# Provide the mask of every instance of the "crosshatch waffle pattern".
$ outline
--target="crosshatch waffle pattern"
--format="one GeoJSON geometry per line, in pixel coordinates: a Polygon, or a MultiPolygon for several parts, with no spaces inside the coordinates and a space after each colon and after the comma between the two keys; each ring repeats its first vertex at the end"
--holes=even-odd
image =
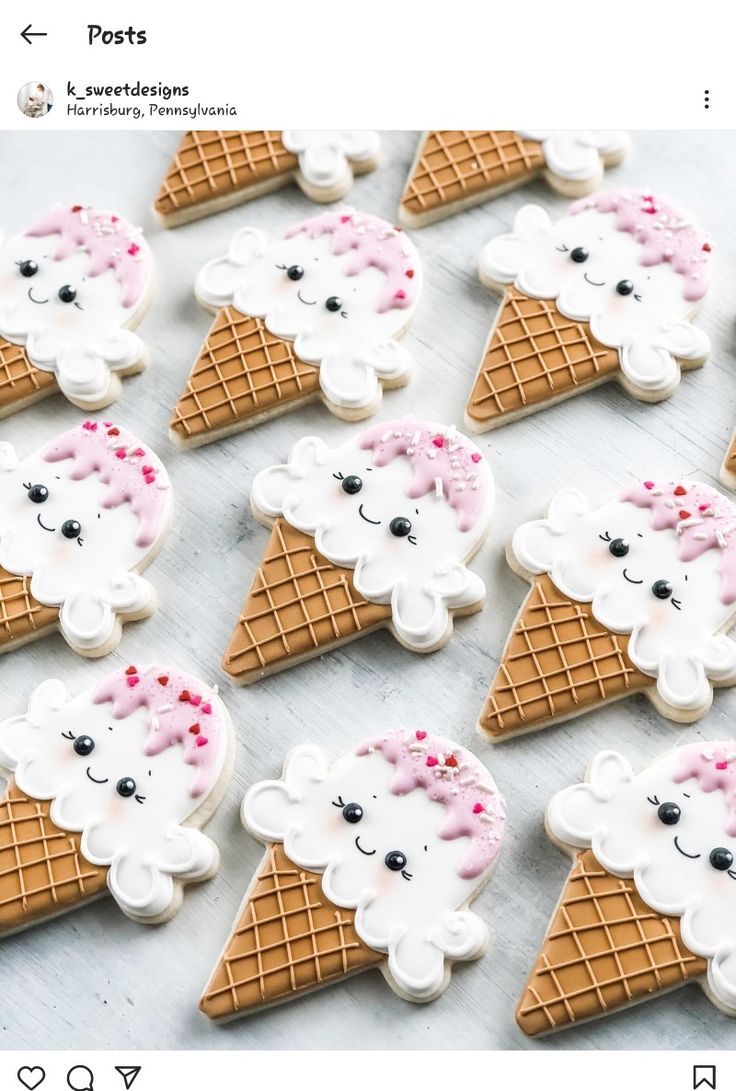
{"type": "Polygon", "coordinates": [[[57,388],[56,378],[52,372],[43,371],[34,367],[29,361],[24,348],[0,338],[0,415],[10,411],[11,407],[30,398],[39,397],[46,393],[50,393],[57,388]]]}
{"type": "Polygon", "coordinates": [[[681,939],[679,918],[663,916],[650,909],[638,895],[633,880],[617,878],[602,868],[590,850],[578,854],[536,964],[517,1009],[517,1023],[526,1034],[532,1036],[610,1011],[636,1000],[644,999],[705,974],[707,962],[691,953],[681,939]]]}
{"type": "Polygon", "coordinates": [[[0,650],[8,650],[14,641],[25,638],[54,626],[58,620],[59,613],[58,608],[44,605],[38,602],[30,592],[31,577],[27,576],[15,576],[0,567],[0,650]]]}
{"type": "Polygon", "coordinates": [[[569,599],[558,590],[547,574],[536,578],[511,634],[480,718],[481,729],[497,738],[575,714],[598,704],[636,691],[653,684],[653,679],[639,671],[628,658],[628,636],[611,633],[593,617],[589,603],[578,603],[569,599]]]}
{"type": "Polygon", "coordinates": [[[240,420],[245,425],[250,417],[314,396],[319,390],[319,368],[301,361],[294,352],[292,342],[280,339],[269,332],[261,319],[245,316],[232,306],[219,311],[172,416],[171,428],[185,440],[236,426],[240,420]]]}
{"type": "Polygon", "coordinates": [[[731,475],[736,475],[736,434],[734,434],[733,438],[732,438],[723,463],[723,467],[726,472],[731,475]]]}
{"type": "Polygon", "coordinates": [[[355,932],[353,911],[336,907],[323,893],[320,874],[296,866],[287,857],[281,845],[272,845],[218,966],[200,1002],[201,1010],[212,1019],[222,1018],[296,995],[382,962],[386,956],[367,947],[355,932]]]}
{"type": "Polygon", "coordinates": [[[516,413],[599,382],[619,370],[619,350],[604,346],[595,338],[586,322],[577,322],[560,314],[553,301],[531,298],[512,288],[507,292],[484,354],[467,407],[467,413],[474,421],[487,422],[511,413],[516,413]]]}
{"type": "Polygon", "coordinates": [[[79,849],[80,835],[63,831],[52,822],[49,816],[51,802],[27,798],[11,779],[6,793],[0,802],[0,933],[9,932],[67,908],[71,908],[106,889],[107,868],[97,868],[86,862],[79,849]]]}
{"type": "Polygon", "coordinates": [[[185,134],[155,201],[155,208],[163,216],[266,182],[270,179],[292,173],[297,167],[298,159],[283,146],[280,131],[190,131],[185,134]]]}
{"type": "Polygon", "coordinates": [[[312,537],[292,528],[284,519],[276,519],[243,611],[224,658],[223,668],[233,676],[256,675],[265,670],[287,665],[289,659],[311,653],[384,624],[391,617],[391,606],[369,603],[355,590],[352,570],[336,566],[319,553],[312,537]]]}
{"type": "Polygon", "coordinates": [[[539,172],[544,164],[541,143],[525,140],[512,131],[433,131],[428,134],[417,163],[402,198],[402,205],[410,214],[420,214],[500,187],[522,182],[539,172]]]}

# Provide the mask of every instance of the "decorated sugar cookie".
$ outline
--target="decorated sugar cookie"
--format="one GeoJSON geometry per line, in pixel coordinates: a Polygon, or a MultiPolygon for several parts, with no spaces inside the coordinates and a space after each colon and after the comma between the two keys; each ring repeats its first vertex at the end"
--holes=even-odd
{"type": "Polygon", "coordinates": [[[492,874],[504,835],[505,805],[488,771],[476,757],[455,743],[420,730],[396,730],[370,739],[331,765],[315,745],[299,745],[287,758],[281,780],[259,782],[248,791],[243,804],[243,825],[268,848],[260,870],[251,882],[233,931],[199,1005],[211,1019],[225,1019],[282,1001],[372,967],[380,969],[391,988],[405,999],[420,1002],[432,1000],[448,986],[453,962],[480,958],[488,944],[486,925],[468,906],[492,874]]]}
{"type": "Polygon", "coordinates": [[[35,220],[25,231],[0,244],[0,418],[60,389],[72,403],[90,411],[108,405],[120,395],[120,377],[141,371],[147,363],[147,352],[141,339],[133,331],[143,317],[151,295],[153,258],[141,231],[118,215],[81,205],[55,209],[35,220]]]}
{"type": "Polygon", "coordinates": [[[305,437],[296,444],[287,464],[263,470],[254,481],[250,503],[257,518],[273,529],[224,661],[224,669],[240,682],[250,682],[380,627],[389,627],[400,642],[411,651],[428,652],[443,646],[451,635],[454,614],[473,613],[482,607],[485,595],[483,580],[466,566],[485,538],[493,509],[494,487],[490,468],[477,447],[453,429],[409,417],[375,425],[333,449],[316,437],[305,437]]]}
{"type": "Polygon", "coordinates": [[[408,226],[424,226],[523,185],[542,174],[554,191],[569,197],[581,197],[592,193],[601,183],[605,167],[617,165],[625,159],[630,147],[629,135],[620,131],[533,130],[529,131],[428,131],[423,134],[401,202],[399,219],[408,226]]]}
{"type": "Polygon", "coordinates": [[[72,649],[86,656],[103,655],[119,642],[122,622],[148,616],[155,608],[155,589],[140,573],[155,555],[167,526],[172,501],[168,474],[154,452],[125,429],[109,421],[87,421],[22,459],[9,443],[0,442],[0,654],[58,628],[72,649]]]}
{"type": "Polygon", "coordinates": [[[403,232],[377,217],[344,209],[326,212],[290,227],[280,239],[271,240],[259,229],[243,228],[233,237],[228,254],[205,265],[197,279],[195,291],[199,302],[217,316],[171,419],[171,439],[182,445],[195,446],[241,430],[319,397],[334,414],[352,420],[370,416],[380,404],[383,388],[398,387],[408,382],[412,356],[397,340],[409,325],[422,290],[422,271],[416,249],[403,232]]]}
{"type": "Polygon", "coordinates": [[[0,767],[10,780],[0,804],[0,935],[11,933],[109,892],[126,915],[142,922],[157,923],[173,915],[181,903],[184,884],[212,877],[218,866],[217,846],[199,831],[220,802],[230,775],[232,740],[230,717],[215,690],[188,673],[167,665],[139,669],[133,665],[105,676],[96,687],[71,697],[62,681],[46,680],[34,690],[26,713],[0,722],[0,767]]]}
{"type": "Polygon", "coordinates": [[[229,208],[279,188],[293,180],[315,202],[328,203],[342,199],[352,186],[353,176],[371,171],[378,165],[380,142],[377,132],[366,130],[311,131],[305,130],[280,131],[191,131],[184,135],[156,198],[153,211],[164,226],[173,227],[229,208]]]}
{"type": "Polygon", "coordinates": [[[494,740],[573,717],[595,706],[642,690],[662,714],[681,723],[700,718],[712,704],[713,688],[736,682],[736,642],[726,635],[736,616],[736,506],[710,485],[688,481],[657,482],[648,480],[627,487],[616,501],[598,498],[592,505],[578,488],[563,489],[552,501],[547,517],[521,525],[513,536],[508,553],[509,565],[533,584],[514,625],[480,720],[480,730],[494,740]]]}
{"type": "Polygon", "coordinates": [[[517,214],[512,233],[495,238],[482,250],[479,267],[481,281],[504,297],[490,334],[466,409],[468,425],[478,432],[488,430],[606,381],[617,379],[633,397],[653,402],[670,396],[679,384],[681,368],[701,366],[710,351],[707,335],[691,324],[711,284],[712,243],[691,217],[667,198],[644,190],[621,189],[602,192],[572,204],[569,214],[554,223],[540,206],[526,205],[517,214]]]}
{"type": "Polygon", "coordinates": [[[590,766],[586,782],[561,791],[552,800],[546,815],[549,836],[573,857],[574,863],[516,1014],[519,1025],[528,1035],[537,1035],[604,1014],[696,980],[720,1010],[736,1016],[736,863],[736,742],[697,742],[670,751],[637,774],[623,755],[609,751],[598,754],[590,766]]]}

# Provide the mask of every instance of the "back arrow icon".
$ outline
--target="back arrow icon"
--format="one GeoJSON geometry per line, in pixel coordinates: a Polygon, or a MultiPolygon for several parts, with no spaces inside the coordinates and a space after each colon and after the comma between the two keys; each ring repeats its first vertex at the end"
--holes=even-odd
{"type": "Polygon", "coordinates": [[[47,32],[33,32],[31,29],[32,24],[29,23],[27,27],[21,32],[21,36],[29,45],[33,44],[31,40],[32,37],[41,36],[47,36],[47,32]]]}

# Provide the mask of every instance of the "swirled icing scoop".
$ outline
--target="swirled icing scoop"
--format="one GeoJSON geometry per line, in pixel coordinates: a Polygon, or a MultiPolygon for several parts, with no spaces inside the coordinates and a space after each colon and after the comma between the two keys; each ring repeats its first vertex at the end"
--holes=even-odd
{"type": "Polygon", "coordinates": [[[0,847],[0,934],[6,934],[75,907],[108,890],[126,915],[143,922],[159,922],[173,915],[181,903],[183,885],[213,876],[219,860],[216,845],[199,831],[217,805],[229,776],[232,744],[230,718],[215,689],[188,672],[166,664],[142,668],[132,665],[106,676],[92,689],[70,697],[63,682],[49,679],[34,690],[26,713],[0,722],[0,766],[11,779],[0,809],[5,836],[0,847]]]}
{"type": "Polygon", "coordinates": [[[273,529],[270,540],[224,660],[225,669],[239,681],[248,682],[380,626],[388,626],[400,642],[412,651],[427,652],[441,647],[451,636],[454,613],[470,613],[483,606],[484,582],[466,566],[485,538],[493,509],[494,487],[489,465],[477,446],[453,428],[408,417],[374,425],[333,448],[316,437],[305,437],[295,445],[288,463],[260,471],[254,482],[250,502],[256,516],[273,529]]]}
{"type": "Polygon", "coordinates": [[[153,258],[141,231],[117,214],[79,204],[52,210],[0,245],[0,418],[58,389],[73,403],[89,411],[111,404],[120,394],[120,377],[142,370],[148,360],[144,344],[132,330],[142,319],[151,294],[153,258]]]}
{"type": "Polygon", "coordinates": [[[376,965],[397,994],[414,1001],[431,1001],[448,986],[452,963],[480,957],[487,944],[486,927],[468,906],[490,876],[502,845],[506,806],[485,766],[461,745],[423,730],[401,729],[373,736],[332,765],[315,745],[298,746],[287,758],[281,779],[259,782],[248,791],[242,808],[245,827],[267,846],[267,852],[221,960],[202,998],[201,1008],[212,1019],[223,1019],[296,996],[302,992],[376,965]],[[265,918],[277,925],[284,942],[272,944],[257,924],[265,918]]]}
{"type": "Polygon", "coordinates": [[[165,533],[171,507],[171,491],[168,473],[154,452],[126,429],[111,421],[89,420],[55,438],[33,454],[20,459],[10,444],[0,443],[0,587],[5,623],[0,630],[0,652],[7,651],[58,627],[72,648],[84,655],[103,655],[118,643],[123,622],[149,615],[155,607],[155,589],[139,573],[151,561],[165,533]]]}
{"type": "Polygon", "coordinates": [[[609,751],[598,754],[591,764],[586,780],[554,795],[547,812],[547,827],[552,837],[576,861],[516,1014],[521,1027],[529,1034],[543,1033],[642,1000],[690,981],[697,981],[722,1011],[736,1016],[736,867],[736,742],[698,742],[676,748],[637,773],[622,755],[609,751]]]}

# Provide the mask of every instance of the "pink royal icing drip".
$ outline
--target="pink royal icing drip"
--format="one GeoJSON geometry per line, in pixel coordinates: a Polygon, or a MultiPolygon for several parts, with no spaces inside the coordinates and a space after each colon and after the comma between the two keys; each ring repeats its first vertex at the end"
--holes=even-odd
{"type": "Polygon", "coordinates": [[[727,817],[725,832],[730,836],[736,837],[736,741],[729,742],[696,743],[681,747],[678,751],[676,770],[672,779],[679,784],[689,779],[695,779],[703,792],[709,793],[716,790],[724,791],[726,799],[727,817]]]}
{"type": "Polygon", "coordinates": [[[465,437],[451,428],[445,428],[409,417],[394,421],[375,425],[363,433],[360,439],[360,448],[373,450],[375,466],[385,466],[401,455],[409,457],[414,475],[406,493],[410,498],[418,498],[436,489],[438,478],[442,485],[442,495],[458,515],[458,526],[461,531],[471,530],[484,507],[490,486],[490,468],[478,448],[465,437]]]}
{"type": "Polygon", "coordinates": [[[706,234],[690,217],[665,198],[647,191],[621,188],[601,192],[575,202],[571,207],[571,215],[590,209],[615,214],[617,229],[631,233],[643,247],[639,262],[645,267],[667,262],[684,278],[684,298],[689,301],[697,301],[704,297],[711,285],[711,244],[706,234]]]}
{"type": "Polygon", "coordinates": [[[100,275],[109,269],[113,270],[122,289],[122,305],[127,308],[136,303],[143,293],[151,270],[150,253],[140,230],[115,214],[76,204],[70,208],[58,208],[36,221],[25,233],[30,237],[61,236],[53,256],[53,260],[63,260],[80,248],[87,252],[90,259],[86,272],[91,277],[100,275]]]}
{"type": "Polygon", "coordinates": [[[149,733],[144,746],[146,756],[155,756],[174,745],[182,745],[185,763],[197,768],[190,790],[191,797],[197,798],[212,787],[215,770],[220,767],[221,748],[226,745],[227,735],[219,705],[212,700],[212,690],[204,695],[202,682],[191,674],[170,668],[150,667],[140,672],[133,665],[126,670],[117,671],[107,676],[92,695],[94,704],[111,702],[115,719],[125,719],[143,705],[148,709],[147,725],[149,733]]]}
{"type": "Polygon", "coordinates": [[[395,766],[395,774],[388,789],[396,795],[404,795],[418,788],[424,788],[429,798],[447,807],[447,817],[437,835],[444,841],[467,836],[471,844],[457,871],[461,877],[471,879],[485,871],[495,859],[500,849],[505,827],[505,803],[490,779],[488,772],[480,761],[468,751],[446,739],[420,731],[399,730],[367,740],[358,747],[357,755],[365,755],[378,750],[395,766]]]}
{"type": "Polygon", "coordinates": [[[386,221],[373,215],[358,213],[349,208],[336,211],[329,211],[301,222],[288,230],[284,237],[290,238],[304,231],[311,239],[327,234],[332,235],[332,254],[341,255],[353,251],[346,269],[347,276],[357,275],[372,265],[382,271],[388,277],[388,284],[376,301],[376,311],[380,313],[393,309],[409,308],[415,301],[417,293],[417,259],[400,228],[393,227],[386,221]]]}
{"type": "Polygon", "coordinates": [[[651,524],[654,530],[673,529],[678,537],[678,557],[685,562],[695,560],[709,549],[720,549],[721,600],[726,606],[736,602],[736,505],[711,486],[696,482],[662,482],[646,481],[626,490],[620,499],[651,510],[651,524]]]}
{"type": "Polygon", "coordinates": [[[144,547],[150,545],[156,538],[164,522],[168,503],[169,481],[166,470],[150,449],[145,447],[127,430],[110,422],[85,421],[82,425],[63,433],[44,448],[41,456],[50,463],[73,458],[74,464],[69,473],[70,480],[81,480],[96,472],[108,487],[102,501],[103,508],[114,508],[127,501],[140,522],[135,544],[144,547]]]}

